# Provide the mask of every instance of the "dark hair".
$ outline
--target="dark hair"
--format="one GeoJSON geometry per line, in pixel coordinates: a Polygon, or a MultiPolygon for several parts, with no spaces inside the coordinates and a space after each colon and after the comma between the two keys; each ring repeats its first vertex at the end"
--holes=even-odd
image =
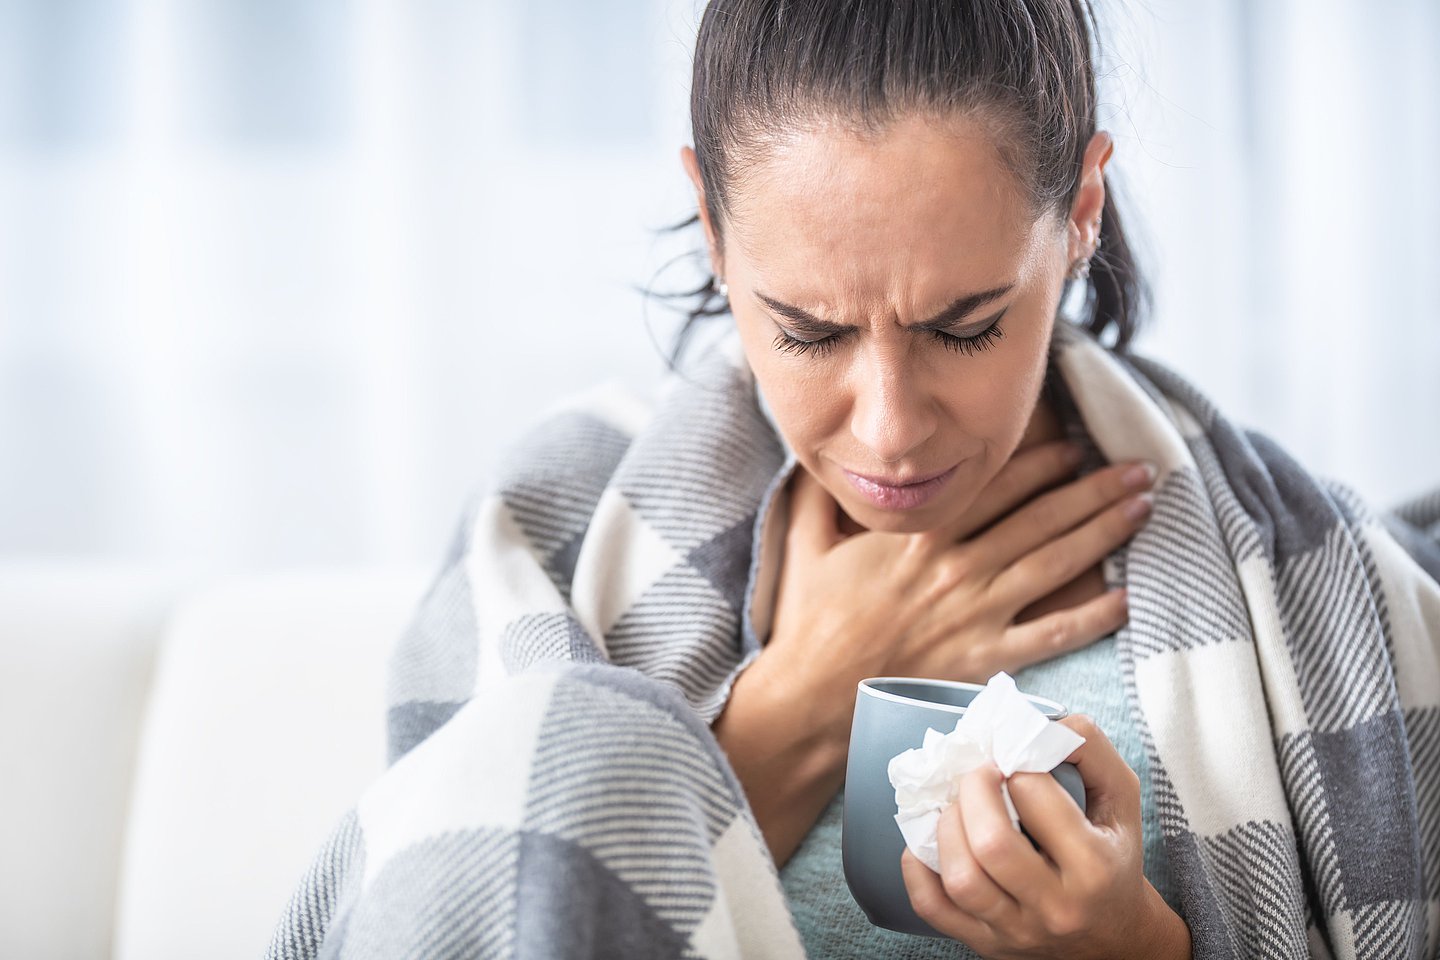
{"type": "MultiPolygon", "coordinates": [[[[1033,215],[1067,216],[1079,186],[1085,149],[1096,130],[1096,87],[1091,48],[1093,8],[1084,0],[711,0],[702,16],[696,44],[691,95],[692,132],[708,213],[719,232],[731,187],[746,165],[760,159],[775,133],[818,119],[837,119],[873,133],[906,111],[972,115],[992,129],[1003,162],[1031,199],[1033,215]]],[[[1150,295],[1137,270],[1107,175],[1100,244],[1092,262],[1079,324],[1123,352],[1130,344],[1150,295]]],[[[674,367],[697,320],[729,312],[712,276],[699,287],[666,295],[693,300],[669,358],[674,367]]],[[[670,229],[697,224],[698,213],[670,229]]]]}

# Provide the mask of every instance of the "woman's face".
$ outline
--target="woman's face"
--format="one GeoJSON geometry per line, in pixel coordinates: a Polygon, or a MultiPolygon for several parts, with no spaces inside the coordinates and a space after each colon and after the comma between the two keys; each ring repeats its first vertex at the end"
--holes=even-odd
{"type": "MultiPolygon", "coordinates": [[[[733,184],[721,247],[706,216],[715,271],[728,285],[732,310],[750,367],[797,461],[827,488],[850,517],[867,529],[900,532],[928,530],[960,515],[1017,449],[1036,411],[1063,277],[1072,259],[1090,251],[1104,192],[1098,175],[1076,200],[1075,219],[1062,225],[1050,216],[1036,221],[979,125],[961,119],[943,124],[915,117],[896,121],[877,136],[865,138],[840,127],[819,127],[787,138],[733,184]],[[859,477],[899,483],[946,472],[946,479],[906,492],[876,486],[859,477]]],[[[700,190],[693,152],[686,149],[685,163],[700,190]]]]}

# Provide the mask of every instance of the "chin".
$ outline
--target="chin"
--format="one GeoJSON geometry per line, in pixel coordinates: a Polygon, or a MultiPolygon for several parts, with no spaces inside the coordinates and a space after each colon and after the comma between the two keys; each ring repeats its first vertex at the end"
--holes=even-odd
{"type": "Polygon", "coordinates": [[[860,526],[872,532],[902,534],[921,533],[940,526],[939,514],[935,512],[932,505],[927,505],[927,509],[908,511],[887,511],[869,507],[856,511],[846,509],[846,513],[860,526]]]}
{"type": "Polygon", "coordinates": [[[841,479],[837,485],[840,489],[831,488],[831,494],[854,525],[869,531],[899,534],[923,533],[941,528],[962,516],[974,504],[979,487],[975,475],[984,465],[983,457],[976,456],[962,459],[957,472],[934,497],[923,504],[909,509],[887,509],[871,502],[852,487],[848,480],[841,479]]]}
{"type": "Polygon", "coordinates": [[[864,524],[868,531],[893,534],[912,534],[924,532],[932,528],[932,524],[917,523],[913,518],[902,517],[898,518],[885,518],[880,522],[864,524]]]}

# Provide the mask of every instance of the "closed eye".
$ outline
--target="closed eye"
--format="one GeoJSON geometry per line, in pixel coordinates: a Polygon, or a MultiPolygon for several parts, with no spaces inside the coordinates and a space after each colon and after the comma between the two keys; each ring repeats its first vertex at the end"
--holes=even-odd
{"type": "MultiPolygon", "coordinates": [[[[1006,311],[1002,311],[984,330],[972,335],[960,336],[937,330],[928,331],[932,337],[947,349],[970,356],[987,349],[1004,338],[1004,332],[998,323],[1006,311]]],[[[813,352],[818,356],[827,356],[851,334],[838,334],[814,340],[805,340],[789,336],[782,328],[773,343],[774,348],[780,352],[802,355],[813,352]]]]}

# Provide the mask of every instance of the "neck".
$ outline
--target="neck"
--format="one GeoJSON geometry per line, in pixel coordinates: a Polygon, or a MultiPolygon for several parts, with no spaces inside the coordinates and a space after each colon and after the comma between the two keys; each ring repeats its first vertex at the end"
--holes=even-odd
{"type": "Polygon", "coordinates": [[[1042,391],[1039,397],[1026,429],[1016,450],[1018,452],[1043,443],[1065,439],[1065,431],[1047,391],[1042,391]]]}

